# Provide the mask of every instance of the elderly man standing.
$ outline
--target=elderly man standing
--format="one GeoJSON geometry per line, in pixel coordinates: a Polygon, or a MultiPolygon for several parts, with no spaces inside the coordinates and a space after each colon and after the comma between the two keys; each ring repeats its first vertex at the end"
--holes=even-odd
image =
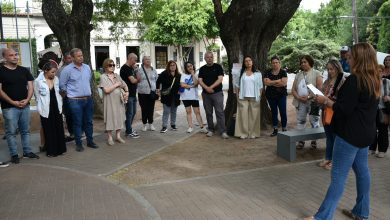
{"type": "Polygon", "coordinates": [[[71,114],[76,145],[76,151],[80,152],[84,150],[81,139],[82,132],[84,129],[87,139],[87,146],[91,148],[99,148],[93,141],[93,103],[90,83],[92,75],[90,67],[83,63],[83,54],[80,48],[73,48],[70,52],[73,62],[65,67],[60,74],[60,88],[62,92],[67,98],[67,100],[71,114]]]}
{"type": "Polygon", "coordinates": [[[5,123],[5,130],[7,142],[10,152],[11,158],[11,162],[16,164],[19,163],[19,158],[17,150],[16,135],[16,130],[19,129],[23,151],[23,158],[34,158],[39,159],[39,156],[31,152],[30,139],[30,107],[29,103],[33,93],[33,77],[28,69],[18,65],[18,61],[19,57],[15,50],[7,48],[2,51],[2,54],[5,60],[5,64],[0,69],[0,88],[1,106],[5,123]]]}
{"type": "Polygon", "coordinates": [[[199,69],[199,75],[198,80],[203,89],[202,94],[204,109],[205,109],[208,126],[208,131],[207,136],[210,137],[214,135],[213,109],[215,109],[215,113],[217,118],[217,122],[219,129],[222,138],[227,139],[226,129],[225,124],[224,107],[223,103],[224,101],[224,97],[222,89],[222,84],[224,73],[221,65],[214,63],[213,58],[213,52],[206,52],[205,56],[206,64],[199,69]]]}
{"type": "Polygon", "coordinates": [[[136,131],[132,127],[133,120],[136,113],[137,100],[136,96],[138,79],[137,78],[135,71],[136,69],[137,55],[133,53],[130,53],[127,58],[127,62],[121,67],[120,71],[120,75],[123,81],[127,84],[128,88],[129,94],[126,111],[126,119],[125,123],[126,127],[126,136],[128,137],[135,138],[139,138],[139,136],[136,131]]]}

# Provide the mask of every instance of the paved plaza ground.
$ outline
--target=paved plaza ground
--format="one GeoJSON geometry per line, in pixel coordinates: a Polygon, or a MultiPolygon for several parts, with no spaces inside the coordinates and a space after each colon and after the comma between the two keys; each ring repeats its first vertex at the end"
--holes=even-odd
{"type": "MultiPolygon", "coordinates": [[[[276,156],[276,139],[268,136],[271,131],[263,131],[262,137],[254,140],[242,140],[234,138],[224,140],[217,136],[209,138],[197,132],[187,135],[184,109],[181,105],[178,114],[177,126],[181,129],[161,134],[157,131],[140,132],[140,139],[126,139],[127,143],[107,146],[100,121],[95,122],[95,141],[100,146],[99,150],[87,148],[83,153],[76,152],[74,143],[69,143],[66,155],[50,159],[42,154],[40,160],[22,159],[20,164],[0,169],[0,220],[37,219],[59,220],[116,219],[165,219],[261,219],[297,219],[313,214],[318,208],[326,192],[330,179],[330,172],[315,166],[324,155],[325,150],[324,140],[319,140],[319,148],[315,150],[306,148],[297,152],[297,161],[290,163],[276,156]]],[[[369,161],[372,179],[370,219],[386,220],[390,215],[390,157],[380,159],[370,156],[369,161]]],[[[356,194],[354,175],[351,171],[343,197],[336,212],[335,219],[346,219],[341,213],[341,209],[353,207],[356,194]]],[[[8,158],[8,151],[5,141],[0,141],[0,161],[8,158]]],[[[39,134],[32,133],[32,144],[36,151],[39,144],[39,134]]],[[[289,106],[289,129],[294,126],[294,111],[289,106]]],[[[158,130],[161,125],[161,109],[157,110],[155,126],[158,130]]],[[[135,128],[140,131],[141,125],[137,121],[135,128]]]]}

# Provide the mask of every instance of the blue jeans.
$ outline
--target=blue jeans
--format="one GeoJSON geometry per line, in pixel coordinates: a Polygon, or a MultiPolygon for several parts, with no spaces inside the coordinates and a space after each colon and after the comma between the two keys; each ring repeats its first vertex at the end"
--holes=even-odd
{"type": "Polygon", "coordinates": [[[133,132],[132,125],[136,112],[137,102],[137,98],[135,97],[128,97],[128,99],[126,111],[126,118],[125,122],[126,128],[126,134],[130,134],[133,132]]]}
{"type": "Polygon", "coordinates": [[[73,129],[74,132],[76,145],[80,145],[82,144],[81,139],[82,131],[84,131],[86,135],[87,141],[87,143],[92,143],[93,141],[93,102],[92,98],[82,99],[74,99],[68,98],[69,109],[70,109],[72,115],[73,129]]]}
{"type": "Polygon", "coordinates": [[[332,126],[325,125],[324,128],[326,136],[326,150],[325,159],[328,160],[332,160],[333,150],[334,143],[335,137],[336,136],[331,127],[332,126]]]}
{"type": "Polygon", "coordinates": [[[21,136],[21,142],[23,149],[23,153],[26,154],[31,152],[30,139],[30,106],[28,105],[23,108],[18,108],[14,107],[5,109],[2,110],[5,124],[5,133],[11,157],[18,154],[17,149],[16,136],[16,132],[18,128],[21,136]]]}
{"type": "Polygon", "coordinates": [[[274,128],[277,128],[278,126],[278,108],[279,108],[282,127],[282,128],[286,128],[287,124],[287,111],[286,113],[287,105],[287,100],[286,96],[281,96],[283,97],[273,98],[267,98],[269,104],[271,109],[272,115],[272,123],[274,128]]]}
{"type": "Polygon", "coordinates": [[[355,174],[356,180],[357,193],[356,204],[352,210],[352,214],[368,220],[369,211],[370,175],[368,165],[368,147],[360,148],[354,146],[348,143],[336,135],[334,144],[331,177],[331,182],[324,200],[318,211],[314,216],[316,220],[329,220],[333,219],[334,212],[341,197],[343,192],[350,168],[352,168],[355,174]]]}

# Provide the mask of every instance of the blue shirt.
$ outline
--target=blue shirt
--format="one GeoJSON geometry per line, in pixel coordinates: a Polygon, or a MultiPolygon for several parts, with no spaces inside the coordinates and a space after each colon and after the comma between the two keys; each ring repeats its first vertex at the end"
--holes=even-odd
{"type": "Polygon", "coordinates": [[[82,64],[81,69],[77,68],[75,64],[73,63],[72,63],[68,65],[62,70],[60,77],[60,85],[59,85],[61,90],[66,91],[67,95],[67,97],[71,98],[87,96],[91,96],[90,80],[92,75],[91,70],[89,66],[85,64],[82,64]]]}
{"type": "Polygon", "coordinates": [[[343,72],[348,73],[350,73],[350,67],[346,59],[341,59],[339,60],[342,66],[343,72]]]}

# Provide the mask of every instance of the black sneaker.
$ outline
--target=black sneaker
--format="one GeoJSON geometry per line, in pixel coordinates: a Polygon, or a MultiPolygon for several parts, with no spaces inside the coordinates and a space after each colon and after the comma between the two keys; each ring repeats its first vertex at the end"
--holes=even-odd
{"type": "Polygon", "coordinates": [[[272,132],[270,136],[273,137],[277,135],[278,133],[278,129],[274,129],[273,132],[273,134],[272,132]]]}
{"type": "Polygon", "coordinates": [[[76,151],[80,152],[84,151],[84,147],[81,145],[76,145],[76,151]]]}
{"type": "Polygon", "coordinates": [[[173,131],[177,131],[177,129],[176,125],[171,125],[171,128],[173,131]]]}
{"type": "Polygon", "coordinates": [[[160,131],[160,133],[166,133],[167,132],[167,128],[165,127],[163,127],[160,131]]]}
{"type": "Polygon", "coordinates": [[[127,134],[126,135],[127,137],[134,138],[135,139],[140,137],[138,133],[135,131],[131,132],[133,133],[127,134]]]}
{"type": "Polygon", "coordinates": [[[89,142],[91,143],[87,143],[87,147],[89,147],[95,149],[99,148],[98,145],[97,145],[93,142],[89,142]]]}
{"type": "Polygon", "coordinates": [[[19,164],[20,160],[18,155],[13,155],[11,158],[11,162],[15,164],[19,164]]]}
{"type": "Polygon", "coordinates": [[[283,133],[284,132],[288,130],[286,128],[282,128],[283,133]]]}
{"type": "Polygon", "coordinates": [[[65,142],[70,142],[74,140],[75,139],[74,136],[70,135],[71,136],[66,136],[65,138],[65,142]]]}
{"type": "Polygon", "coordinates": [[[39,159],[39,156],[35,154],[32,152],[28,153],[25,154],[24,152],[23,157],[23,158],[38,159],[39,159]]]}

